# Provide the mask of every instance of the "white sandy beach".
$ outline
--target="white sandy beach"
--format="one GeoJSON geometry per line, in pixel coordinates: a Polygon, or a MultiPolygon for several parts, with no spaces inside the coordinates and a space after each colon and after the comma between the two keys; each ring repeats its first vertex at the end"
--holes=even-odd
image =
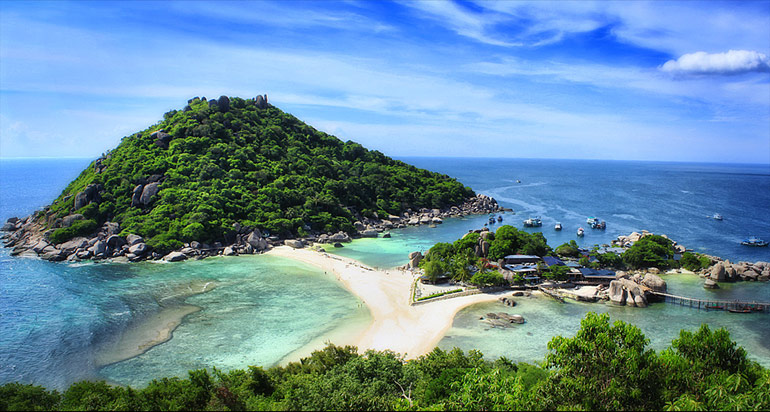
{"type": "Polygon", "coordinates": [[[456,314],[460,309],[476,303],[494,301],[505,292],[490,294],[479,294],[459,297],[412,306],[409,303],[411,286],[415,276],[410,272],[397,270],[377,271],[354,260],[338,256],[306,249],[294,249],[287,246],[282,246],[273,249],[267,253],[308,263],[336,276],[346,288],[361,299],[368,307],[372,316],[372,324],[358,336],[352,336],[343,342],[332,342],[339,345],[347,344],[354,345],[362,352],[368,349],[382,350],[389,349],[397,353],[404,354],[408,358],[415,358],[431,351],[451,326],[456,314]]]}

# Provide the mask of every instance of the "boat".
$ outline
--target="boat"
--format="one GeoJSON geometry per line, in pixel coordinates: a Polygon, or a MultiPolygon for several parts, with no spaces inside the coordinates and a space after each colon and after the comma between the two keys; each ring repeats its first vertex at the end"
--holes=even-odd
{"type": "Polygon", "coordinates": [[[588,218],[587,217],[586,223],[593,229],[598,229],[602,230],[606,229],[606,223],[605,221],[601,221],[597,218],[592,216],[588,218]]]}
{"type": "Polygon", "coordinates": [[[516,182],[517,183],[521,183],[521,181],[517,179],[516,182]]]}
{"type": "Polygon", "coordinates": [[[752,313],[752,310],[747,308],[731,308],[727,311],[734,313],[752,313]]]}
{"type": "Polygon", "coordinates": [[[503,221],[503,217],[502,216],[498,216],[497,219],[498,222],[502,222],[503,221]]]}
{"type": "Polygon", "coordinates": [[[704,308],[708,309],[723,310],[724,308],[724,306],[716,304],[709,304],[704,308]]]}
{"type": "Polygon", "coordinates": [[[764,247],[768,246],[768,242],[754,236],[741,242],[742,245],[756,247],[764,247]]]}
{"type": "Polygon", "coordinates": [[[527,227],[540,227],[542,226],[542,222],[540,218],[536,218],[530,218],[526,220],[523,221],[524,226],[527,227]]]}
{"type": "Polygon", "coordinates": [[[723,216],[717,213],[716,213],[711,217],[715,220],[721,221],[723,220],[723,216]]]}
{"type": "Polygon", "coordinates": [[[494,217],[490,217],[488,221],[490,225],[491,224],[497,223],[496,222],[496,221],[494,217]]]}
{"type": "Polygon", "coordinates": [[[557,222],[554,227],[555,230],[558,231],[562,230],[562,226],[560,222],[557,222]]]}
{"type": "Polygon", "coordinates": [[[584,236],[584,230],[581,226],[580,228],[578,228],[577,232],[577,236],[581,237],[584,236]]]}

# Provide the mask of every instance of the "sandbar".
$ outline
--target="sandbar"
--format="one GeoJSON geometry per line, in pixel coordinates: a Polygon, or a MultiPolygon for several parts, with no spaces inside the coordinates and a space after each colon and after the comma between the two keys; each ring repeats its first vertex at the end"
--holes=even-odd
{"type": "Polygon", "coordinates": [[[371,312],[372,323],[362,332],[333,343],[340,345],[354,345],[362,352],[369,349],[380,350],[389,350],[404,355],[408,360],[431,352],[451,326],[457,312],[463,308],[477,303],[494,301],[507,292],[477,294],[436,301],[414,306],[409,304],[411,287],[416,275],[408,271],[398,270],[375,270],[352,259],[326,253],[280,246],[266,253],[307,263],[334,275],[347,289],[363,301],[371,312]]]}
{"type": "MultiPolygon", "coordinates": [[[[202,309],[200,307],[182,303],[168,306],[161,306],[160,310],[123,331],[117,340],[104,345],[96,350],[94,360],[97,366],[100,367],[115,363],[135,357],[147,352],[151,348],[166,342],[172,338],[174,330],[180,325],[186,316],[202,309]]],[[[212,290],[217,286],[213,281],[194,281],[187,284],[180,285],[168,295],[157,300],[162,305],[166,302],[177,300],[183,302],[185,298],[212,290]]]]}

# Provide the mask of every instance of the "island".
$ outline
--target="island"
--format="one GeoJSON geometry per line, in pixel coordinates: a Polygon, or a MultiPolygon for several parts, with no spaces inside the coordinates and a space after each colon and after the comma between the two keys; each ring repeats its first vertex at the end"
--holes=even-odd
{"type": "Polygon", "coordinates": [[[346,142],[317,130],[268,103],[267,94],[248,99],[224,96],[214,99],[193,97],[183,109],[168,111],[157,124],[122,139],[117,147],[92,162],[50,205],[25,218],[10,218],[3,226],[5,246],[13,248],[12,255],[36,256],[53,261],[114,258],[133,262],[148,259],[174,261],[210,256],[259,253],[282,243],[297,247],[316,241],[342,244],[357,236],[376,237],[381,231],[413,224],[439,224],[447,217],[499,211],[500,207],[494,199],[478,194],[449,176],[417,168],[350,141],[346,142]]]}

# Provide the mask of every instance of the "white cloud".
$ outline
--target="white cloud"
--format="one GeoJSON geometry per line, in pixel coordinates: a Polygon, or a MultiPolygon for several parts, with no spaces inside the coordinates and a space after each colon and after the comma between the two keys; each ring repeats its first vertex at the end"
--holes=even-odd
{"type": "Polygon", "coordinates": [[[661,68],[663,71],[675,73],[714,74],[724,75],[735,74],[750,72],[764,72],[770,70],[770,60],[767,55],[756,51],[742,50],[730,50],[725,53],[715,53],[711,54],[701,51],[683,55],[679,58],[675,60],[668,60],[661,68]]]}
{"type": "Polygon", "coordinates": [[[462,8],[451,1],[411,1],[403,4],[423,13],[423,17],[437,21],[460,35],[483,43],[504,46],[539,46],[558,42],[566,35],[592,31],[605,26],[612,28],[612,33],[619,41],[637,46],[679,55],[694,49],[706,50],[711,52],[735,48],[754,50],[770,50],[770,28],[768,24],[767,2],[733,3],[705,2],[615,1],[498,1],[476,0],[477,12],[462,8]]]}
{"type": "Polygon", "coordinates": [[[523,43],[506,41],[495,36],[487,33],[494,25],[509,18],[497,13],[477,13],[462,9],[451,1],[410,1],[402,3],[424,13],[426,13],[426,17],[444,24],[459,35],[471,38],[482,43],[506,47],[523,45],[523,43]]]}

